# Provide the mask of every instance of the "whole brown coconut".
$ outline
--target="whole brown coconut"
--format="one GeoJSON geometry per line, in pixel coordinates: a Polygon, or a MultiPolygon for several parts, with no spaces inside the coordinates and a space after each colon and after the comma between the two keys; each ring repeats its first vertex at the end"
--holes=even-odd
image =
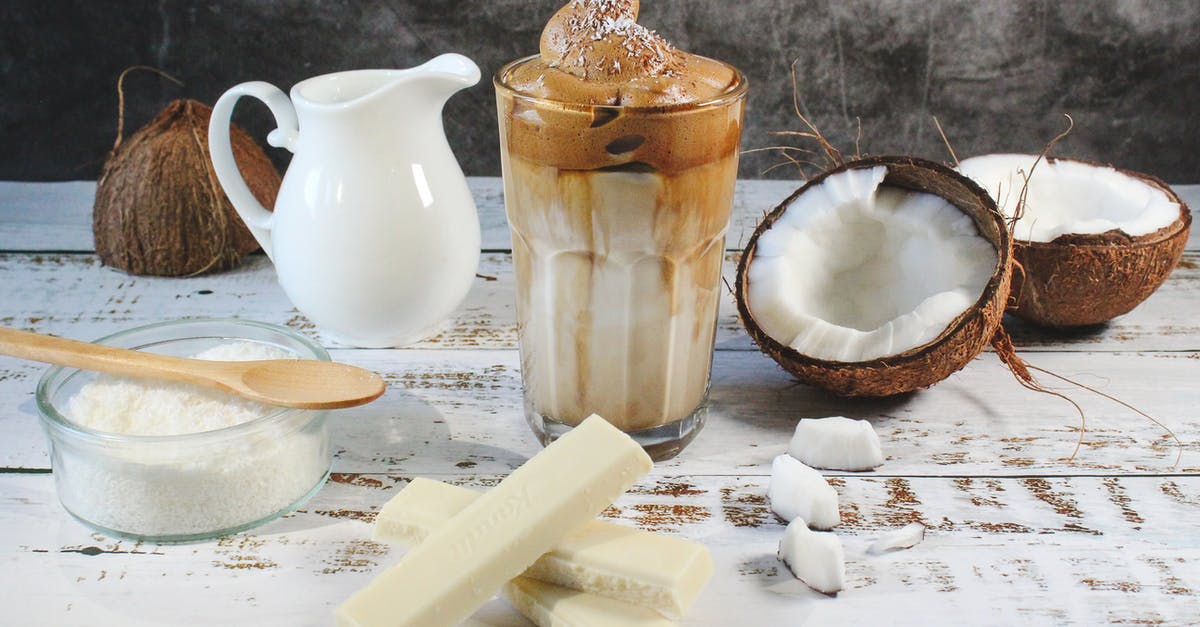
{"type": "MultiPolygon", "coordinates": [[[[138,275],[187,276],[230,269],[259,247],[219,186],[211,166],[207,135],[211,108],[191,99],[173,101],[150,123],[114,147],[104,165],[95,196],[93,223],[96,252],[104,264],[138,275]]],[[[281,182],[280,174],[257,143],[240,128],[232,127],[232,147],[242,175],[261,204],[272,207],[281,182]]]]}
{"type": "Polygon", "coordinates": [[[1014,279],[1013,294],[1014,314],[1033,323],[1053,327],[1068,327],[1100,324],[1130,311],[1151,295],[1166,279],[1181,259],[1189,235],[1192,218],[1189,208],[1169,186],[1157,178],[1143,173],[1113,168],[1159,189],[1180,206],[1180,215],[1172,224],[1155,232],[1135,237],[1118,230],[1093,235],[1067,234],[1048,242],[1014,241],[1014,258],[1023,270],[1014,279]]]}
{"type": "Polygon", "coordinates": [[[945,166],[929,161],[910,157],[872,157],[850,162],[830,170],[809,181],[766,216],[749,240],[738,266],[736,281],[736,296],[739,313],[745,328],[762,350],[801,381],[824,388],[838,395],[879,397],[906,393],[931,386],[962,368],[986,347],[999,328],[1009,295],[1011,272],[1012,241],[1005,222],[994,201],[979,185],[945,166]],[[973,220],[981,236],[993,245],[998,253],[996,266],[980,298],[950,324],[932,341],[899,354],[868,361],[840,362],[812,358],[784,345],[761,330],[747,304],[747,268],[753,263],[757,241],[800,195],[829,176],[851,169],[872,168],[881,165],[888,167],[882,184],[936,195],[950,202],[973,220]]]}

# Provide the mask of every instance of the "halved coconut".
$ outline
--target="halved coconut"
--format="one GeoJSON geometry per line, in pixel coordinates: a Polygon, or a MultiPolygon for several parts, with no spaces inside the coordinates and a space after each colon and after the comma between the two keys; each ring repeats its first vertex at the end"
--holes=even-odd
{"type": "Polygon", "coordinates": [[[928,387],[963,367],[987,345],[1000,323],[1009,292],[1011,240],[1003,219],[989,195],[972,181],[939,164],[909,157],[875,157],[847,163],[814,178],[766,216],[749,241],[738,266],[736,294],[742,322],[762,350],[801,380],[847,396],[886,396],[928,387]]]}
{"type": "MultiPolygon", "coordinates": [[[[1024,210],[1014,229],[1014,258],[1021,267],[1013,288],[1014,314],[1030,321],[1053,327],[1081,326],[1102,323],[1132,310],[1161,285],[1181,258],[1192,220],[1188,207],[1165,183],[1150,175],[1074,159],[1047,158],[1031,171],[1024,210]]],[[[993,154],[962,160],[959,170],[982,185],[995,198],[1005,215],[1015,210],[1025,179],[1038,156],[1018,154],[993,154]]]]}

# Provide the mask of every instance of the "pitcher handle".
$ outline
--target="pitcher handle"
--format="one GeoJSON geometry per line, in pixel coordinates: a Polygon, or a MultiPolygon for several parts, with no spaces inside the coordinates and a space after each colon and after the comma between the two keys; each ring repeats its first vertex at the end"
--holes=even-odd
{"type": "Polygon", "coordinates": [[[273,222],[273,214],[265,209],[254,196],[241,175],[233,155],[230,136],[230,121],[236,102],[243,96],[251,96],[260,100],[268,106],[274,116],[277,128],[268,134],[268,143],[275,147],[283,147],[294,153],[299,132],[297,116],[293,105],[286,94],[270,83],[255,81],[239,84],[226,91],[218,100],[213,108],[209,126],[209,146],[213,167],[219,181],[232,205],[269,258],[273,256],[271,233],[273,222]]]}

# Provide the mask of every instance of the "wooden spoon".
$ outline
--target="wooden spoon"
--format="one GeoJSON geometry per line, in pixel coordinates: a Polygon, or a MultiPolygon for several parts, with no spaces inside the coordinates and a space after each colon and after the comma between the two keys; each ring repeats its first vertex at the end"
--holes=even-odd
{"type": "Polygon", "coordinates": [[[351,365],[327,361],[290,359],[243,361],[212,361],[166,356],[61,338],[0,327],[0,353],[25,359],[117,375],[168,380],[213,388],[267,404],[302,409],[337,409],[365,404],[381,396],[386,386],[379,374],[351,365]]]}

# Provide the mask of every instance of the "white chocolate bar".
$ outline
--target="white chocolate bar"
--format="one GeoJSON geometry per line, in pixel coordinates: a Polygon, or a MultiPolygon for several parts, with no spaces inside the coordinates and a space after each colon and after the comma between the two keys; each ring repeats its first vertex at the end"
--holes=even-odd
{"type": "Polygon", "coordinates": [[[411,549],[398,564],[388,569],[338,607],[335,614],[339,627],[432,627],[456,625],[476,611],[508,581],[517,576],[568,535],[594,518],[651,468],[652,461],[635,441],[594,414],[544,449],[492,489],[429,534],[425,541],[411,549]]]}
{"type": "MultiPolygon", "coordinates": [[[[647,532],[631,527],[595,520],[566,537],[524,572],[524,577],[653,608],[667,617],[680,619],[698,597],[713,572],[713,562],[705,545],[681,538],[647,532]]],[[[480,496],[481,492],[418,477],[412,481],[383,507],[376,518],[374,536],[377,540],[414,546],[480,496]]]]}
{"type": "Polygon", "coordinates": [[[538,627],[673,627],[677,624],[652,609],[585,592],[580,592],[526,577],[518,577],[505,585],[503,593],[506,598],[517,610],[538,627]]]}

